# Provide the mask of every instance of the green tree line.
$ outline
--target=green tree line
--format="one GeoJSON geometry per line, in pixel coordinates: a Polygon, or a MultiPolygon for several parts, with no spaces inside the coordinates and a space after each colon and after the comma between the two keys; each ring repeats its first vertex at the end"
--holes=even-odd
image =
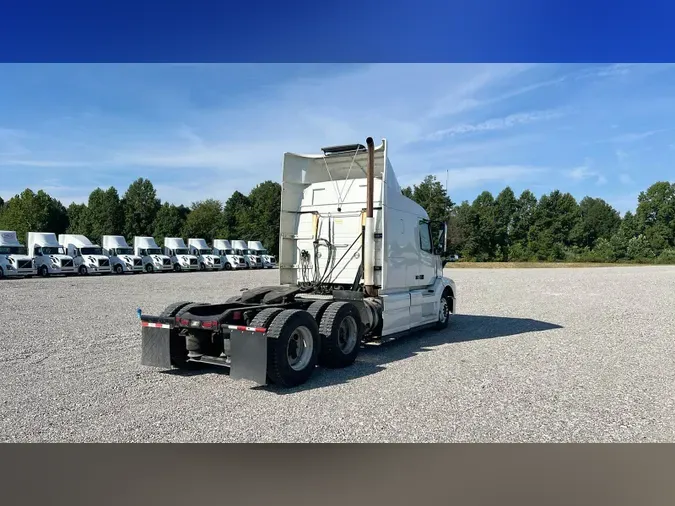
{"type": "MultiPolygon", "coordinates": [[[[675,183],[657,182],[639,194],[636,211],[623,216],[602,198],[585,197],[578,202],[571,194],[555,190],[538,198],[529,189],[516,196],[509,186],[495,196],[485,190],[472,201],[453,202],[443,186],[434,176],[427,176],[420,184],[404,188],[403,193],[424,207],[431,219],[448,222],[448,251],[470,261],[521,261],[644,262],[675,263],[675,183]]],[[[279,244],[279,212],[281,200],[281,185],[268,180],[254,187],[247,196],[236,190],[225,202],[209,199],[192,203],[189,207],[160,201],[151,180],[140,178],[131,184],[121,198],[114,187],[94,189],[86,204],[71,204],[68,208],[45,192],[27,189],[5,202],[0,201],[0,229],[13,230],[24,240],[28,231],[45,231],[82,234],[96,241],[106,234],[124,235],[129,242],[137,235],[152,235],[161,243],[164,237],[201,237],[209,242],[216,238],[260,240],[272,253],[277,253],[279,244]]]]}
{"type": "Polygon", "coordinates": [[[639,194],[635,212],[626,212],[624,216],[601,198],[585,197],[578,202],[571,194],[555,190],[538,198],[529,189],[516,196],[510,187],[505,187],[495,198],[490,191],[481,192],[472,202],[464,201],[458,205],[452,202],[445,189],[434,176],[427,176],[420,184],[402,189],[403,193],[424,207],[432,220],[443,220],[448,222],[448,250],[468,261],[558,261],[581,262],[638,262],[675,263],[675,183],[657,182],[639,194]]]}
{"type": "Polygon", "coordinates": [[[152,182],[147,179],[140,178],[131,183],[121,198],[114,186],[107,189],[97,188],[91,193],[86,204],[71,203],[68,208],[42,190],[35,191],[28,189],[4,202],[0,198],[0,229],[16,231],[19,238],[24,242],[29,231],[82,234],[94,241],[99,241],[103,235],[124,235],[130,245],[134,236],[154,236],[160,245],[165,237],[203,238],[209,243],[215,238],[230,239],[259,240],[272,252],[278,252],[279,232],[279,212],[281,200],[281,185],[272,181],[265,181],[253,188],[247,196],[237,191],[224,203],[213,198],[192,203],[189,207],[163,202],[158,198],[152,182]]]}

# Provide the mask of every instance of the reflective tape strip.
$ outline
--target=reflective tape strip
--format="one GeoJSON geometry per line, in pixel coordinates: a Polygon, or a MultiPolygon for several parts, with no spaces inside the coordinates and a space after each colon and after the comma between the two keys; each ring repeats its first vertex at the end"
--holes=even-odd
{"type": "Polygon", "coordinates": [[[155,323],[148,322],[142,321],[142,326],[145,327],[159,328],[166,329],[170,329],[170,325],[167,324],[155,323]]]}
{"type": "Polygon", "coordinates": [[[249,331],[256,332],[265,333],[267,329],[263,328],[253,327],[240,326],[228,325],[228,329],[231,330],[249,331]]]}

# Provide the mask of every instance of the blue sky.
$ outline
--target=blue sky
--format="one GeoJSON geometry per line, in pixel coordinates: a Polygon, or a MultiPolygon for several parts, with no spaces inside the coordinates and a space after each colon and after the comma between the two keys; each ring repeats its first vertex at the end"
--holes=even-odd
{"type": "Polygon", "coordinates": [[[226,200],[235,189],[245,193],[263,179],[279,180],[283,152],[318,152],[321,146],[364,141],[367,136],[389,139],[391,161],[402,185],[419,182],[425,174],[436,174],[444,184],[449,170],[449,193],[454,201],[473,200],[482,190],[499,191],[509,184],[517,194],[527,187],[539,195],[557,188],[581,198],[586,195],[602,197],[622,212],[635,208],[637,194],[655,181],[674,179],[671,160],[675,152],[675,132],[671,126],[675,111],[675,66],[664,64],[357,64],[185,64],[0,64],[0,169],[4,176],[0,194],[5,200],[26,188],[42,188],[68,205],[71,201],[82,202],[95,187],[116,186],[122,195],[129,183],[139,176],[151,178],[161,199],[184,204],[210,197],[226,200]]]}

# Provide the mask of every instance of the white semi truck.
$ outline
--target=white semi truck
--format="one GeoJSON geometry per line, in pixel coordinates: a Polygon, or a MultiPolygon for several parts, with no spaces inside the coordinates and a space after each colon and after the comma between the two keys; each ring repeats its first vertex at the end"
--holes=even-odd
{"type": "Polygon", "coordinates": [[[197,271],[199,268],[198,260],[197,256],[191,254],[188,247],[182,238],[173,238],[169,237],[164,239],[164,254],[170,257],[175,271],[197,271]]]}
{"type": "Polygon", "coordinates": [[[224,270],[241,269],[248,269],[249,267],[244,255],[236,255],[228,240],[219,239],[215,239],[213,243],[213,253],[219,256],[224,270]]]}
{"type": "Polygon", "coordinates": [[[451,314],[456,312],[456,285],[444,276],[442,259],[447,228],[444,223],[432,223],[422,207],[403,195],[387,155],[386,139],[377,148],[369,136],[365,146],[358,144],[323,149],[323,154],[309,155],[286,153],[283,160],[280,226],[279,285],[250,288],[222,303],[179,302],[169,306],[158,316],[145,315],[139,310],[141,329],[141,364],[166,368],[206,363],[229,367],[231,379],[247,379],[263,385],[271,382],[283,387],[297,386],[307,381],[318,365],[330,368],[348,367],[355,360],[363,343],[389,341],[411,332],[433,327],[443,329],[448,326],[451,314]]]}
{"type": "Polygon", "coordinates": [[[203,238],[188,238],[188,245],[190,253],[198,257],[199,265],[200,270],[221,270],[222,266],[220,256],[213,252],[212,248],[209,248],[206,242],[203,238]]]}
{"type": "Polygon", "coordinates": [[[264,248],[260,241],[248,241],[248,249],[251,254],[258,256],[261,260],[261,264],[263,268],[276,268],[276,260],[274,256],[269,254],[268,250],[264,248]]]}
{"type": "Polygon", "coordinates": [[[108,256],[104,255],[102,247],[92,243],[85,235],[71,234],[59,234],[59,243],[65,250],[67,254],[73,258],[75,267],[77,271],[80,275],[86,275],[91,273],[106,274],[111,274],[110,260],[108,256]]]}
{"type": "Polygon", "coordinates": [[[141,257],[144,271],[148,273],[159,272],[167,272],[173,270],[173,265],[170,257],[164,254],[161,249],[156,243],[153,237],[147,236],[136,236],[133,241],[134,247],[134,254],[141,257]]]}
{"type": "Polygon", "coordinates": [[[71,275],[77,272],[74,265],[74,261],[72,257],[66,254],[64,247],[60,245],[55,233],[35,232],[29,232],[27,236],[27,246],[28,254],[34,259],[37,272],[40,276],[45,277],[51,275],[71,275]]]}
{"type": "Polygon", "coordinates": [[[36,275],[37,272],[33,258],[27,255],[27,248],[19,242],[15,231],[0,231],[0,278],[7,277],[15,277],[19,276],[30,277],[36,275]]]}
{"type": "Polygon", "coordinates": [[[142,258],[134,253],[133,249],[127,244],[126,240],[123,236],[105,235],[102,238],[103,253],[109,256],[112,269],[116,274],[131,273],[140,273],[144,271],[142,258]]]}
{"type": "Polygon", "coordinates": [[[248,248],[247,242],[243,240],[232,240],[231,243],[234,250],[237,255],[244,256],[248,265],[252,269],[262,268],[262,264],[261,260],[259,256],[251,253],[251,252],[248,248]]]}

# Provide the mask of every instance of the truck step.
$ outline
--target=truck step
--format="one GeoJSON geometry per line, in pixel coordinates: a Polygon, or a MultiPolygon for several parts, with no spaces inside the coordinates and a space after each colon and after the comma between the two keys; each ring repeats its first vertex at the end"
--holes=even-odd
{"type": "Polygon", "coordinates": [[[224,367],[231,367],[231,363],[229,359],[223,356],[217,357],[203,355],[199,358],[189,358],[187,362],[201,363],[205,363],[210,365],[214,365],[224,367]]]}

